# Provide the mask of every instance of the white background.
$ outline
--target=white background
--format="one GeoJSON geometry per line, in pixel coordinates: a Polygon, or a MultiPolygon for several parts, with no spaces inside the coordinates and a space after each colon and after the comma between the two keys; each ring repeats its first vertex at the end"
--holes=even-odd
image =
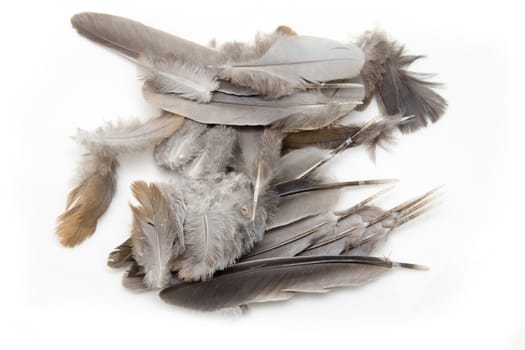
{"type": "MultiPolygon", "coordinates": [[[[0,347],[4,349],[43,348],[66,349],[129,348],[306,348],[497,349],[525,349],[525,293],[523,251],[525,233],[522,227],[522,151],[520,139],[523,133],[523,35],[519,35],[523,11],[506,1],[480,2],[336,1],[300,2],[268,1],[212,2],[140,1],[19,1],[0,5],[2,126],[1,256],[2,260],[0,347]],[[439,74],[436,79],[447,84],[441,91],[451,105],[441,121],[424,131],[401,137],[390,153],[380,151],[375,165],[362,149],[349,151],[330,166],[337,179],[396,177],[403,180],[396,190],[377,203],[388,207],[442,183],[446,184],[440,207],[395,232],[382,253],[392,259],[430,265],[429,272],[397,271],[362,289],[337,291],[326,295],[301,297],[288,302],[254,307],[241,318],[197,313],[166,305],[154,293],[132,294],[120,286],[120,272],[105,267],[107,253],[128,234],[130,226],[130,181],[165,179],[167,175],[156,170],[149,152],[122,158],[116,197],[92,238],[73,250],[60,247],[54,234],[55,218],[63,209],[77,160],[84,151],[69,138],[79,128],[89,129],[119,117],[147,117],[157,112],[143,101],[132,65],[78,36],[69,24],[70,15],[82,11],[106,12],[132,18],[205,45],[213,36],[219,40],[249,40],[258,31],[270,31],[284,23],[301,33],[349,41],[367,29],[379,27],[404,44],[410,52],[429,55],[413,69],[439,74]]],[[[344,192],[346,205],[364,196],[365,190],[344,192]]]]}

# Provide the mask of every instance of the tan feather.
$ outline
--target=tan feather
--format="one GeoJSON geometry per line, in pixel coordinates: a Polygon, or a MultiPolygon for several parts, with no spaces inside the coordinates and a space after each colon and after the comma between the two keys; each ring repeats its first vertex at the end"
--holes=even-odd
{"type": "Polygon", "coordinates": [[[98,218],[105,212],[109,205],[115,190],[115,173],[118,163],[112,158],[96,156],[89,154],[85,159],[86,175],[77,187],[71,191],[68,197],[65,212],[57,218],[58,223],[56,231],[62,245],[69,247],[73,247],[80,243],[93,234],[96,228],[98,218]]]}
{"type": "Polygon", "coordinates": [[[277,33],[281,35],[284,35],[295,36],[299,34],[291,28],[285,25],[282,25],[277,28],[276,27],[275,33],[277,33]]]}

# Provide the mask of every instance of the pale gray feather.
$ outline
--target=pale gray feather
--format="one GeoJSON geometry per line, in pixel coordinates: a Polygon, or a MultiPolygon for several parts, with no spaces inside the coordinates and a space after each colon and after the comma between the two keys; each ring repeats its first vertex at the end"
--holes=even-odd
{"type": "Polygon", "coordinates": [[[217,173],[224,173],[233,163],[234,151],[237,144],[237,133],[233,128],[221,125],[210,128],[204,133],[199,136],[199,142],[204,145],[203,151],[199,156],[195,158],[190,167],[185,170],[188,175],[192,177],[204,177],[213,175],[217,173]]]}
{"type": "Polygon", "coordinates": [[[146,83],[143,87],[143,95],[148,102],[164,110],[207,124],[219,124],[241,126],[264,126],[290,116],[305,114],[310,118],[316,118],[325,116],[329,113],[333,113],[335,108],[337,113],[334,118],[347,114],[361,102],[336,100],[321,94],[306,91],[297,93],[274,100],[270,100],[254,96],[237,96],[216,92],[209,103],[200,103],[172,95],[158,93],[146,83]]]}
{"type": "Polygon", "coordinates": [[[305,193],[282,198],[275,215],[267,226],[267,229],[277,228],[299,220],[306,217],[316,215],[324,212],[328,209],[334,207],[338,200],[340,193],[340,189],[331,190],[305,193]]]}
{"type": "Polygon", "coordinates": [[[364,62],[364,56],[360,49],[353,45],[344,45],[333,40],[304,36],[279,36],[265,52],[258,58],[250,60],[235,62],[229,62],[220,67],[219,75],[222,79],[229,80],[236,85],[245,86],[257,91],[266,96],[277,97],[292,94],[295,89],[303,89],[317,86],[321,82],[352,78],[358,75],[364,62]]]}
{"type": "Polygon", "coordinates": [[[294,256],[301,252],[317,240],[331,234],[330,233],[333,229],[333,222],[335,218],[329,213],[308,217],[287,225],[274,229],[266,231],[262,240],[256,243],[252,251],[242,257],[242,261],[275,257],[289,257],[294,256]]]}
{"type": "Polygon", "coordinates": [[[76,140],[92,152],[97,154],[114,156],[125,153],[136,152],[159,143],[170,136],[183,125],[184,119],[169,113],[165,113],[160,116],[152,118],[146,121],[134,120],[121,120],[116,123],[109,122],[104,126],[98,128],[92,132],[82,130],[78,130],[75,140],[76,140]]]}
{"type": "Polygon", "coordinates": [[[306,147],[301,149],[289,152],[281,157],[279,167],[278,173],[276,177],[276,181],[282,182],[294,180],[298,178],[306,171],[314,165],[321,161],[328,159],[329,155],[328,151],[317,147],[306,147]]]}
{"type": "Polygon", "coordinates": [[[226,62],[238,62],[254,60],[259,58],[265,54],[278,38],[282,36],[279,32],[275,31],[271,33],[257,33],[253,42],[241,42],[235,41],[231,42],[227,42],[219,46],[218,50],[221,56],[221,61],[226,62]]]}
{"type": "Polygon", "coordinates": [[[143,182],[135,182],[132,186],[133,193],[139,203],[139,206],[131,206],[133,214],[133,224],[131,236],[133,251],[133,256],[137,263],[144,268],[145,274],[144,283],[151,288],[159,288],[164,286],[170,281],[172,259],[184,251],[183,224],[186,213],[186,205],[180,192],[163,185],[147,184],[143,182]]]}
{"type": "Polygon", "coordinates": [[[175,170],[183,173],[204,150],[204,145],[200,136],[208,130],[208,125],[195,122],[191,119],[187,119],[182,127],[176,131],[173,135],[156,146],[154,154],[154,159],[158,165],[171,170],[175,170]]]}
{"type": "MultiPolygon", "coordinates": [[[[280,156],[282,137],[282,132],[278,130],[266,128],[262,134],[259,143],[259,154],[256,162],[253,163],[251,171],[249,173],[252,180],[253,188],[253,206],[251,220],[257,228],[263,228],[275,210],[274,196],[270,187],[271,183],[275,177],[280,156]]],[[[263,229],[257,232],[258,240],[262,237],[263,229]]]]}
{"type": "Polygon", "coordinates": [[[181,279],[192,281],[209,279],[214,272],[230,265],[239,257],[250,249],[255,241],[254,229],[250,221],[252,206],[252,189],[250,180],[244,175],[240,173],[232,173],[228,174],[218,174],[205,178],[192,179],[185,177],[178,178],[176,182],[169,185],[183,190],[187,210],[184,222],[184,239],[185,251],[175,259],[172,267],[181,279]]]}
{"type": "Polygon", "coordinates": [[[164,94],[174,94],[181,97],[203,103],[211,101],[212,93],[219,88],[219,83],[217,80],[214,72],[205,66],[186,61],[182,61],[171,55],[164,57],[153,57],[141,56],[137,62],[139,66],[139,76],[150,87],[156,92],[164,94]]]}

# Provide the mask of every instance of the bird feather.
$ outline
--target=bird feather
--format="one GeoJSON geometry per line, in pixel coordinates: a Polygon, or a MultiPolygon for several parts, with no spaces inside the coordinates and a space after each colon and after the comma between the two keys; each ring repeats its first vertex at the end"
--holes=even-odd
{"type": "Polygon", "coordinates": [[[157,57],[163,57],[180,54],[177,58],[182,58],[186,61],[205,65],[216,64],[220,56],[216,50],[203,46],[197,44],[153,28],[144,25],[138,22],[125,18],[106,14],[85,12],[77,14],[71,18],[71,22],[74,28],[83,36],[102,45],[115,50],[120,53],[133,60],[137,60],[140,56],[157,57]]]}
{"type": "Polygon", "coordinates": [[[335,107],[339,113],[333,118],[349,113],[360,101],[341,101],[330,98],[324,95],[308,92],[298,92],[293,95],[273,100],[266,99],[255,96],[238,96],[216,92],[209,103],[200,103],[172,95],[158,93],[146,83],[143,87],[143,95],[148,102],[157,107],[205,124],[218,124],[238,126],[264,126],[290,116],[306,114],[311,118],[318,118],[324,116],[329,112],[331,117],[335,107]]]}
{"type": "Polygon", "coordinates": [[[360,49],[353,45],[345,45],[333,40],[304,36],[278,36],[260,57],[245,61],[229,62],[219,67],[219,75],[222,79],[231,81],[235,85],[245,86],[259,92],[263,95],[274,98],[291,94],[297,89],[304,89],[308,87],[315,87],[319,83],[342,79],[349,79],[358,75],[364,62],[364,56],[360,49]]]}
{"type": "Polygon", "coordinates": [[[96,229],[98,219],[106,211],[110,204],[116,187],[116,170],[119,164],[114,157],[104,155],[95,153],[89,153],[83,156],[80,167],[80,173],[77,181],[78,185],[70,192],[67,200],[65,212],[57,218],[57,223],[56,232],[62,245],[69,247],[76,246],[93,234],[96,229]]]}
{"type": "Polygon", "coordinates": [[[203,311],[210,311],[258,302],[272,301],[289,299],[297,293],[323,293],[338,287],[357,287],[374,279],[395,267],[419,269],[425,268],[414,264],[396,263],[386,259],[353,256],[325,256],[321,257],[302,257],[267,259],[249,261],[237,264],[224,271],[217,273],[214,278],[202,283],[186,283],[168,287],[159,292],[161,299],[170,304],[186,307],[203,311]]]}
{"type": "Polygon", "coordinates": [[[120,154],[127,153],[136,152],[157,144],[170,136],[176,131],[183,126],[185,119],[170,113],[163,113],[161,116],[152,118],[146,121],[134,120],[121,120],[115,124],[110,122],[92,132],[82,130],[78,130],[75,140],[86,147],[89,150],[97,154],[112,155],[116,156],[120,154]]]}
{"type": "Polygon", "coordinates": [[[159,288],[164,286],[168,283],[170,276],[170,268],[173,258],[179,255],[184,249],[183,222],[185,216],[186,206],[181,195],[172,189],[162,188],[155,184],[148,184],[139,180],[132,184],[132,191],[140,206],[131,206],[133,214],[133,223],[131,235],[134,259],[145,269],[144,283],[151,288],[159,288]]]}
{"type": "Polygon", "coordinates": [[[133,251],[131,238],[129,238],[122,243],[111,252],[108,257],[107,265],[112,268],[119,268],[124,267],[133,262],[134,260],[132,255],[133,251]]]}
{"type": "Polygon", "coordinates": [[[164,94],[174,94],[181,97],[203,103],[211,101],[212,93],[219,88],[219,84],[213,71],[204,66],[186,61],[182,61],[171,55],[164,57],[153,57],[141,56],[137,62],[139,66],[139,77],[155,91],[164,94]]]}
{"type": "Polygon", "coordinates": [[[406,55],[404,47],[393,41],[389,41],[382,32],[366,32],[359,40],[358,45],[365,51],[366,61],[363,68],[362,76],[366,86],[367,94],[365,98],[365,105],[374,93],[377,98],[380,108],[384,114],[391,116],[401,115],[406,116],[415,115],[413,119],[398,126],[403,133],[415,131],[425,126],[430,122],[436,122],[444,114],[447,104],[444,98],[432,89],[440,84],[427,81],[428,75],[420,74],[409,71],[405,68],[423,56],[416,56],[406,55]]]}

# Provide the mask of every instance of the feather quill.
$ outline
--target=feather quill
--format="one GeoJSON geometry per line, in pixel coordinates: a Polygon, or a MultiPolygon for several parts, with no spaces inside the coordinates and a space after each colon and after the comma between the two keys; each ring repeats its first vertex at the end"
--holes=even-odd
{"type": "Polygon", "coordinates": [[[284,147],[291,149],[302,148],[308,146],[315,146],[323,148],[330,148],[334,149],[338,147],[349,140],[351,141],[347,148],[351,148],[363,145],[367,147],[371,158],[375,159],[376,149],[380,147],[387,150],[395,141],[394,131],[403,123],[408,122],[411,118],[392,117],[388,118],[378,118],[369,123],[358,125],[356,124],[332,126],[315,130],[306,130],[294,132],[287,134],[283,142],[284,147]]]}
{"type": "Polygon", "coordinates": [[[170,304],[186,307],[203,311],[210,311],[258,302],[285,300],[291,298],[297,293],[324,293],[334,288],[341,287],[357,287],[370,281],[395,267],[415,269],[425,269],[418,265],[393,262],[389,260],[370,257],[332,256],[322,257],[300,257],[256,260],[237,264],[226,270],[216,274],[214,278],[203,283],[185,283],[163,289],[160,293],[161,299],[170,304]]]}
{"type": "Polygon", "coordinates": [[[265,129],[260,140],[260,147],[258,160],[254,166],[254,170],[255,176],[252,175],[254,192],[253,193],[253,206],[251,220],[258,227],[263,226],[268,221],[268,216],[265,203],[259,204],[260,197],[264,200],[267,192],[272,190],[268,187],[276,174],[276,169],[279,162],[282,138],[282,134],[280,131],[273,129],[265,129]]]}
{"type": "Polygon", "coordinates": [[[329,234],[333,227],[332,221],[336,218],[331,217],[328,212],[323,214],[305,218],[284,226],[271,230],[266,231],[263,240],[255,244],[254,249],[242,257],[242,261],[275,257],[289,257],[294,256],[301,252],[312,244],[317,240],[329,234]]]}

